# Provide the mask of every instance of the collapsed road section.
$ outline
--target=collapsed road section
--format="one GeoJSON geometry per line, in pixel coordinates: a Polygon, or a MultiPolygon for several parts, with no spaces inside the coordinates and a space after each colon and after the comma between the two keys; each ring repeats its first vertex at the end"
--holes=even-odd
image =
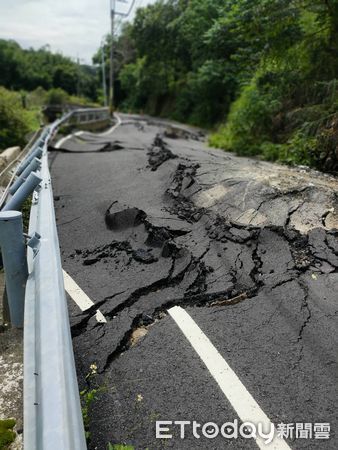
{"type": "MultiPolygon", "coordinates": [[[[69,299],[73,341],[79,380],[83,390],[98,389],[98,394],[90,409],[90,419],[87,425],[90,432],[89,448],[105,449],[108,443],[127,443],[138,449],[172,448],[176,449],[225,448],[224,438],[206,439],[187,436],[183,441],[178,434],[167,440],[155,439],[155,420],[193,420],[218,423],[237,418],[236,412],[221,392],[167,312],[174,306],[182,306],[191,315],[274,423],[330,423],[331,435],[324,448],[333,449],[337,447],[336,389],[337,377],[338,248],[337,179],[303,168],[290,168],[236,156],[208,148],[202,132],[167,122],[143,117],[123,115],[121,125],[111,133],[74,135],[51,148],[50,164],[53,178],[57,221],[64,268],[95,304],[83,312],[69,299]],[[95,314],[99,308],[107,322],[99,323],[95,314]]],[[[291,448],[319,448],[321,442],[315,438],[295,440],[289,440],[291,448]]],[[[257,448],[255,441],[238,439],[231,442],[231,448],[257,448]]]]}

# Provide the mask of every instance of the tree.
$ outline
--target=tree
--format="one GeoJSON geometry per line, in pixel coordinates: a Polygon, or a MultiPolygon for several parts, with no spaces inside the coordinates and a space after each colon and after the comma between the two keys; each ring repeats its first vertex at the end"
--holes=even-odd
{"type": "Polygon", "coordinates": [[[24,50],[15,41],[0,40],[0,84],[8,89],[32,91],[40,86],[46,90],[53,88],[62,88],[70,94],[77,94],[78,83],[80,82],[83,93],[93,100],[96,100],[96,93],[98,86],[97,75],[95,69],[85,65],[79,65],[69,58],[57,53],[51,53],[47,45],[37,50],[32,49],[24,50]]]}
{"type": "Polygon", "coordinates": [[[23,145],[25,141],[25,137],[28,132],[31,131],[31,117],[28,112],[23,109],[20,95],[9,91],[4,88],[0,87],[0,149],[2,150],[10,146],[23,145]]]}

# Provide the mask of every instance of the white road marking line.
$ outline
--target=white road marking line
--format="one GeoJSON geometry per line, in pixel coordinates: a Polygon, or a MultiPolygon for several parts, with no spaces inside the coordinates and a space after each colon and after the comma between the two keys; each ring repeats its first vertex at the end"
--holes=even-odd
{"type": "Polygon", "coordinates": [[[97,310],[95,317],[96,317],[97,322],[102,323],[107,323],[107,321],[103,314],[99,311],[101,310],[97,310]]]}
{"type": "MultiPolygon", "coordinates": [[[[106,136],[114,132],[122,123],[122,121],[120,117],[115,113],[114,114],[114,115],[117,121],[117,123],[107,131],[100,133],[91,133],[93,134],[101,136],[106,136]]],[[[74,136],[79,136],[83,135],[86,131],[79,131],[74,133],[73,133],[66,136],[62,138],[55,144],[55,148],[57,149],[61,147],[67,140],[74,136]]]]}
{"type": "MultiPolygon", "coordinates": [[[[67,272],[63,270],[64,281],[65,289],[70,296],[82,311],[86,311],[94,305],[94,303],[77,284],[70,276],[67,272]]],[[[96,320],[100,323],[107,323],[107,321],[102,313],[97,309],[96,316],[96,320]]]]}
{"type": "Polygon", "coordinates": [[[113,127],[105,132],[101,133],[98,133],[99,135],[104,136],[108,135],[112,133],[122,124],[122,120],[121,119],[118,115],[119,114],[114,113],[114,117],[116,118],[117,122],[113,127]]]}
{"type": "MultiPolygon", "coordinates": [[[[196,323],[186,311],[180,307],[177,306],[170,309],[169,313],[188,340],[207,368],[238,415],[242,422],[250,422],[255,424],[262,423],[264,431],[270,430],[271,422],[255,400],[251,395],[235,373],[223,358],[208,338],[202,331],[196,323]]],[[[270,444],[266,445],[263,439],[257,433],[256,443],[260,449],[279,450],[292,450],[285,441],[276,435],[274,439],[270,444]]]]}
{"type": "Polygon", "coordinates": [[[55,148],[60,148],[63,144],[63,143],[69,139],[74,135],[71,134],[69,135],[68,135],[62,138],[55,144],[55,148]]]}

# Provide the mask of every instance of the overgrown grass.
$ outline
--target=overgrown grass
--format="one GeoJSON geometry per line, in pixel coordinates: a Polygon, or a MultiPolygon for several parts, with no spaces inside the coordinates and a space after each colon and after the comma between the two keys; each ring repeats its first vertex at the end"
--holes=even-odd
{"type": "Polygon", "coordinates": [[[82,412],[83,420],[85,431],[86,438],[89,442],[91,436],[90,429],[90,411],[93,404],[98,398],[100,394],[102,394],[107,388],[100,386],[91,387],[92,384],[96,384],[95,379],[97,372],[97,367],[94,362],[90,367],[87,375],[86,376],[87,387],[81,391],[80,390],[80,395],[82,407],[82,412]]]}
{"type": "Polygon", "coordinates": [[[16,437],[16,434],[13,430],[17,422],[13,419],[6,419],[4,420],[0,420],[0,450],[7,450],[7,449],[11,443],[13,443],[16,437]]]}
{"type": "Polygon", "coordinates": [[[91,434],[89,430],[90,424],[90,407],[91,409],[93,403],[98,399],[98,394],[103,391],[101,390],[103,389],[94,389],[96,388],[90,389],[89,388],[80,392],[80,394],[82,401],[82,412],[83,420],[85,431],[86,439],[89,440],[91,435],[91,434]]]}

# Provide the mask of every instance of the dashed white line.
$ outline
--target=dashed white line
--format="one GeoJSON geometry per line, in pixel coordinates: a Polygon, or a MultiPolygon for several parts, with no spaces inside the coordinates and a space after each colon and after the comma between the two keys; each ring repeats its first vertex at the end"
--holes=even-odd
{"type": "MultiPolygon", "coordinates": [[[[70,276],[67,272],[63,270],[64,281],[65,289],[66,291],[82,311],[85,311],[94,306],[94,303],[87,295],[77,284],[70,276]]],[[[98,309],[96,313],[96,318],[97,322],[102,323],[107,323],[107,321],[102,313],[98,309]]]]}
{"type": "MultiPolygon", "coordinates": [[[[190,343],[195,351],[200,357],[226,397],[238,415],[241,421],[257,424],[262,424],[264,430],[270,430],[272,425],[269,419],[235,373],[220,354],[208,338],[202,331],[196,323],[186,311],[179,306],[171,308],[168,312],[190,343]]],[[[260,449],[279,450],[292,450],[285,441],[276,435],[272,442],[267,445],[262,438],[257,433],[256,443],[260,449]]]]}

